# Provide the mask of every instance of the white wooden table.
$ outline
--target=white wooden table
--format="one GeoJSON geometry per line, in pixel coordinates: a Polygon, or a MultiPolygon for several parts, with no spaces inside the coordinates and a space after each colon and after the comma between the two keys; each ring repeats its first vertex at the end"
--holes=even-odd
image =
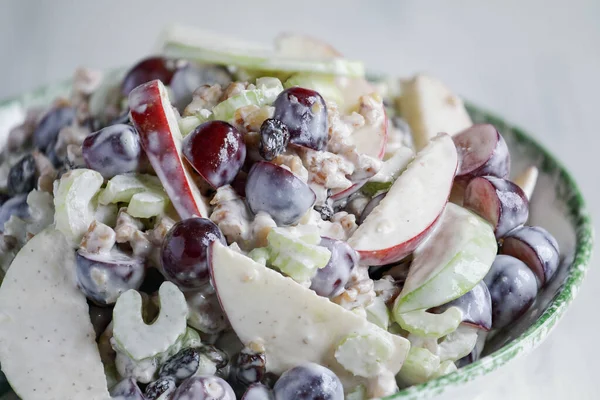
{"type": "MultiPolygon", "coordinates": [[[[259,41],[268,41],[280,31],[297,31],[324,38],[352,58],[364,59],[370,69],[398,75],[408,75],[418,71],[426,71],[436,75],[467,98],[500,114],[531,132],[559,157],[576,176],[596,220],[600,220],[600,179],[598,175],[600,140],[600,3],[596,0],[425,1],[327,1],[323,0],[258,1],[250,8],[250,1],[175,1],[156,3],[152,1],[42,1],[0,0],[0,99],[67,76],[79,65],[103,68],[128,64],[151,51],[156,35],[164,24],[172,22],[186,23],[259,41]]],[[[547,341],[534,353],[511,363],[506,369],[502,382],[480,398],[489,399],[597,399],[600,348],[596,343],[600,329],[597,294],[600,289],[600,272],[593,264],[588,278],[573,306],[547,341]]]]}

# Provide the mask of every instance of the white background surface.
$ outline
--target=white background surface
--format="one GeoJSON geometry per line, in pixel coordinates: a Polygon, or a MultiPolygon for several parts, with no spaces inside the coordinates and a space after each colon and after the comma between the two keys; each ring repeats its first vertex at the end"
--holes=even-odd
{"type": "MultiPolygon", "coordinates": [[[[0,99],[69,76],[76,66],[83,65],[101,68],[126,65],[149,53],[159,30],[165,23],[180,22],[268,43],[279,31],[297,31],[321,37],[335,45],[350,58],[364,59],[370,69],[400,75],[423,71],[436,75],[465,97],[496,112],[530,131],[561,159],[574,174],[583,190],[595,220],[600,221],[600,186],[598,150],[600,146],[600,0],[541,1],[361,1],[329,2],[325,0],[258,1],[253,5],[248,1],[172,1],[159,4],[151,1],[46,1],[0,0],[0,99]]],[[[600,387],[598,333],[598,292],[600,288],[600,272],[593,261],[589,275],[573,306],[547,341],[532,354],[509,365],[500,384],[481,397],[485,399],[587,399],[600,398],[596,388],[600,387]]]]}

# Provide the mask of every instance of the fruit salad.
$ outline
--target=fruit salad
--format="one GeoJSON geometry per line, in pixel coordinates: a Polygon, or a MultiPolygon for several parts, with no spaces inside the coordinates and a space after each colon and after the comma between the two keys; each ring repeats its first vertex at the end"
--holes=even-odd
{"type": "Polygon", "coordinates": [[[71,95],[40,108],[17,110],[17,119],[6,129],[0,168],[0,262],[3,280],[0,290],[0,367],[21,399],[222,400],[375,399],[453,372],[485,355],[486,339],[512,326],[529,308],[557,270],[560,258],[557,241],[542,227],[528,226],[529,201],[538,177],[534,166],[510,181],[510,154],[503,136],[493,125],[473,124],[460,98],[435,78],[424,75],[390,81],[367,79],[362,63],[346,59],[332,47],[308,36],[281,34],[273,46],[262,46],[176,26],[164,32],[159,52],[126,69],[107,73],[79,68],[73,79],[71,95]]]}

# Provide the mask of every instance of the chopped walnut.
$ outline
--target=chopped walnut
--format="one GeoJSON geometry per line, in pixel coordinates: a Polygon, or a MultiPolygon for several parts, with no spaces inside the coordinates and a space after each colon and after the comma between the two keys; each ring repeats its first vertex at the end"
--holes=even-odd
{"type": "Polygon", "coordinates": [[[50,193],[54,192],[53,191],[53,183],[56,178],[58,174],[51,161],[42,153],[35,149],[32,153],[36,166],[39,176],[38,180],[37,185],[38,190],[50,193]]]}
{"type": "Polygon", "coordinates": [[[347,241],[356,230],[358,227],[356,223],[356,218],[355,216],[344,211],[341,211],[334,214],[329,221],[322,220],[317,222],[321,235],[335,239],[347,241]]]}
{"type": "Polygon", "coordinates": [[[116,235],[114,230],[108,226],[95,220],[90,225],[87,232],[84,235],[79,247],[90,253],[105,253],[110,251],[116,243],[116,235]]]}
{"type": "Polygon", "coordinates": [[[241,132],[259,132],[262,124],[266,119],[274,117],[274,107],[270,106],[265,106],[259,107],[255,105],[248,105],[237,109],[234,114],[233,123],[241,132]]]}
{"type": "Polygon", "coordinates": [[[71,125],[63,128],[59,131],[58,138],[55,147],[56,154],[61,157],[67,156],[67,145],[74,145],[81,146],[85,138],[89,135],[90,131],[87,127],[83,126],[71,125]]]}
{"type": "Polygon", "coordinates": [[[394,278],[388,275],[382,277],[382,279],[376,280],[374,282],[374,289],[377,297],[380,297],[386,304],[391,305],[398,296],[400,292],[400,288],[396,284],[394,278]]]}
{"type": "Polygon", "coordinates": [[[142,230],[144,226],[142,222],[138,219],[131,216],[127,213],[127,208],[123,207],[119,211],[117,218],[115,229],[116,237],[116,243],[123,243],[130,242],[134,236],[135,232],[142,230]]]}
{"type": "Polygon", "coordinates": [[[220,229],[229,243],[234,242],[238,243],[243,250],[248,250],[247,242],[250,238],[251,232],[252,213],[247,207],[245,202],[235,191],[230,185],[226,185],[217,189],[217,191],[210,204],[214,206],[210,218],[220,229]]]}
{"type": "Polygon", "coordinates": [[[251,247],[255,248],[258,247],[264,247],[268,245],[267,238],[270,231],[277,226],[275,222],[270,215],[262,211],[257,213],[251,225],[252,237],[252,243],[251,247]]]}
{"type": "Polygon", "coordinates": [[[368,267],[357,265],[354,269],[344,292],[338,296],[332,299],[332,301],[349,310],[360,312],[364,312],[365,308],[369,306],[372,303],[376,296],[374,289],[374,282],[369,278],[368,271],[368,267]]]}
{"type": "Polygon", "coordinates": [[[148,238],[146,233],[139,230],[134,232],[129,242],[131,246],[135,257],[144,259],[149,257],[154,247],[148,238]]]}
{"type": "Polygon", "coordinates": [[[243,91],[247,89],[248,85],[248,83],[244,82],[231,82],[224,91],[219,101],[223,101],[228,99],[243,92],[243,91]]]}
{"type": "Polygon", "coordinates": [[[154,228],[147,232],[148,238],[154,246],[161,246],[164,238],[169,231],[175,223],[173,219],[165,215],[163,215],[156,220],[154,228]]]}
{"type": "Polygon", "coordinates": [[[304,165],[309,172],[309,181],[322,185],[328,189],[338,189],[342,190],[350,187],[353,183],[346,177],[351,175],[354,171],[354,166],[344,158],[331,152],[323,151],[317,151],[306,148],[301,148],[299,153],[304,165]]]}
{"type": "Polygon", "coordinates": [[[297,154],[280,154],[272,160],[272,163],[282,166],[287,166],[290,171],[296,176],[304,182],[308,182],[309,175],[309,171],[303,166],[302,160],[297,154]]]}
{"type": "Polygon", "coordinates": [[[73,167],[85,167],[86,163],[83,157],[82,152],[82,146],[74,144],[68,144],[66,150],[68,163],[73,167]]]}
{"type": "Polygon", "coordinates": [[[213,85],[203,85],[199,87],[193,92],[192,101],[185,109],[183,115],[188,116],[196,115],[202,112],[202,110],[211,109],[218,103],[223,94],[223,90],[219,84],[213,85]]]}

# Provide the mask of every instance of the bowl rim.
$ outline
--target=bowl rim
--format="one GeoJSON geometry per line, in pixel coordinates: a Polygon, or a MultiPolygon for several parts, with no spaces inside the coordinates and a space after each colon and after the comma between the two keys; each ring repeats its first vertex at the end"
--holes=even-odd
{"type": "Polygon", "coordinates": [[[470,115],[475,114],[481,116],[489,123],[493,124],[502,132],[509,130],[517,141],[532,149],[541,156],[541,170],[552,170],[557,176],[557,181],[562,182],[568,194],[566,201],[566,213],[575,231],[575,249],[572,262],[568,269],[566,277],[559,289],[542,314],[520,335],[492,353],[452,373],[402,390],[381,400],[401,400],[429,398],[441,394],[448,389],[463,385],[479,377],[494,371],[518,356],[533,351],[547,337],[575,298],[589,267],[594,241],[594,231],[591,218],[581,191],[572,175],[556,157],[541,144],[524,130],[506,121],[497,115],[469,102],[464,102],[470,115]]]}
{"type": "MultiPolygon", "coordinates": [[[[523,143],[541,156],[541,170],[551,170],[557,174],[557,180],[561,182],[567,190],[566,212],[575,230],[576,237],[574,257],[564,282],[541,316],[519,336],[496,351],[467,366],[463,367],[452,373],[429,381],[425,383],[409,387],[381,400],[401,400],[429,398],[442,393],[448,389],[463,385],[479,377],[492,372],[519,355],[532,351],[545,339],[574,299],[588,269],[592,253],[594,235],[592,221],[581,191],[574,178],[557,158],[524,130],[509,123],[497,115],[469,102],[464,102],[470,115],[477,114],[493,125],[503,127],[500,131],[510,130],[519,143],[523,143]]],[[[56,83],[45,85],[18,95],[0,100],[0,108],[5,108],[14,102],[26,108],[33,104],[48,104],[55,96],[68,94],[73,80],[67,79],[56,83]]],[[[11,389],[5,379],[0,385],[0,397],[11,389]]],[[[118,69],[107,69],[106,74],[120,70],[118,69]]]]}

